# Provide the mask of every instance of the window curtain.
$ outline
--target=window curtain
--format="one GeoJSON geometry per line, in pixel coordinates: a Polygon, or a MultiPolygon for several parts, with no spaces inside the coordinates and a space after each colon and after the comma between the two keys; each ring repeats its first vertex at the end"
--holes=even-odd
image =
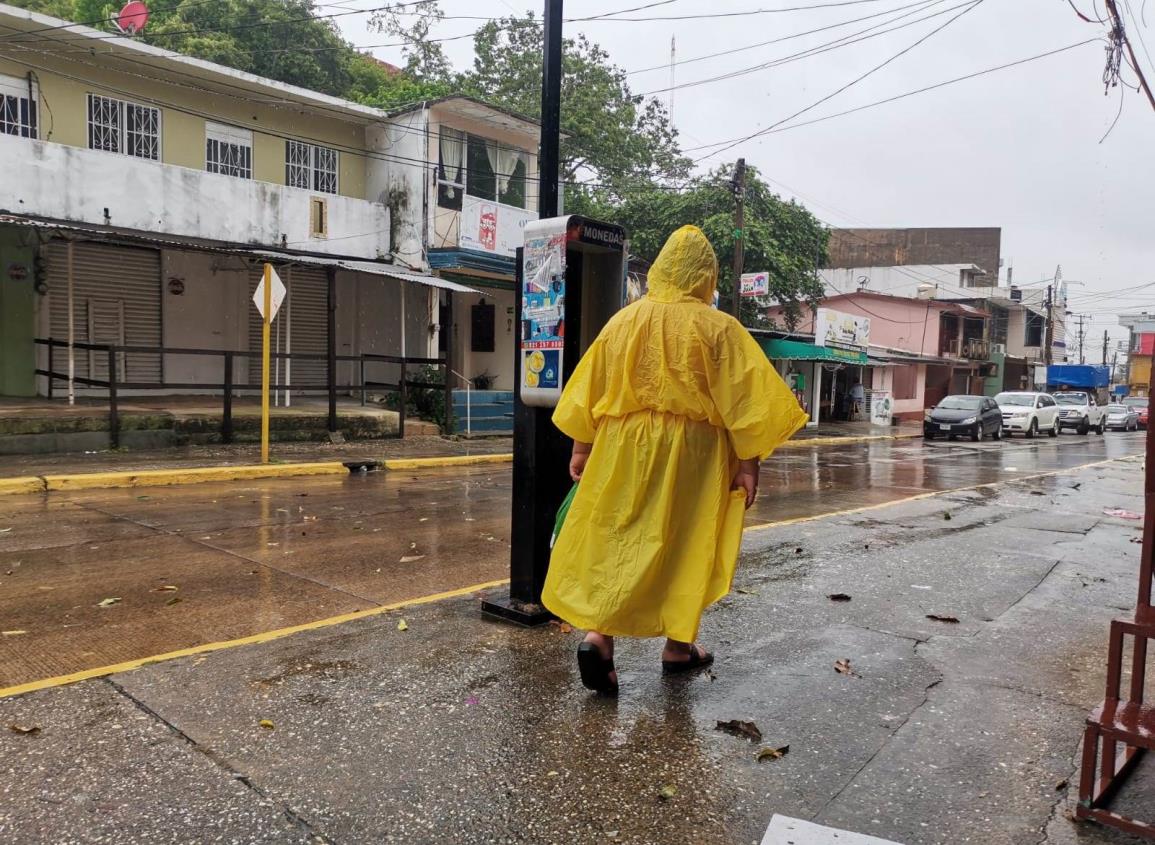
{"type": "MultiPolygon", "coordinates": [[[[454,130],[442,129],[440,136],[440,152],[444,181],[461,184],[461,172],[464,155],[464,136],[454,130]]],[[[447,198],[454,198],[456,189],[449,186],[445,187],[447,198]]]]}
{"type": "Polygon", "coordinates": [[[508,190],[509,184],[519,162],[522,161],[523,153],[519,151],[503,147],[490,142],[486,142],[487,156],[496,176],[497,200],[508,190]]]}

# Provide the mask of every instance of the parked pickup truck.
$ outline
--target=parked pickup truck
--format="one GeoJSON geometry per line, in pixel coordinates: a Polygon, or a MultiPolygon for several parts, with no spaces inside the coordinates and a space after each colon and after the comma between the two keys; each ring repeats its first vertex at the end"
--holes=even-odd
{"type": "Polygon", "coordinates": [[[1106,429],[1106,408],[1099,403],[1093,391],[1065,391],[1053,393],[1053,396],[1060,408],[1059,420],[1061,429],[1075,429],[1079,434],[1086,435],[1093,430],[1102,435],[1106,429]]]}

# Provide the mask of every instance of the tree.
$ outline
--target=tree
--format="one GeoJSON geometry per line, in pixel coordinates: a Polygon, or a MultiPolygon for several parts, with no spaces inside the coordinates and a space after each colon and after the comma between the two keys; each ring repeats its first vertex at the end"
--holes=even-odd
{"type": "MultiPolygon", "coordinates": [[[[360,94],[393,84],[390,71],[372,58],[360,53],[341,37],[332,21],[315,18],[312,0],[223,0],[211,3],[188,0],[180,3],[152,9],[146,30],[137,38],[143,42],[305,88],[339,96],[349,96],[355,84],[360,94]]],[[[103,0],[13,0],[18,6],[69,20],[86,23],[107,31],[116,31],[109,21],[123,3],[103,0]]]]}
{"type": "Polygon", "coordinates": [[[440,42],[430,40],[429,33],[433,26],[445,17],[436,0],[420,0],[420,2],[407,6],[405,12],[397,7],[385,7],[373,13],[369,24],[370,28],[382,33],[400,38],[404,44],[402,51],[407,61],[405,71],[409,76],[428,82],[449,83],[453,77],[452,67],[444,52],[440,42]],[[411,26],[403,23],[402,16],[416,16],[416,20],[411,26]]]}
{"type": "MultiPolygon", "coordinates": [[[[825,261],[828,233],[810,212],[794,201],[786,202],[776,195],[752,167],[748,166],[745,215],[745,266],[748,272],[768,271],[770,278],[770,295],[784,306],[787,328],[793,328],[805,309],[816,306],[823,296],[823,285],[815,270],[825,261]]],[[[733,227],[734,196],[731,185],[732,165],[714,170],[694,186],[678,191],[655,189],[636,192],[618,206],[595,208],[594,212],[624,224],[629,234],[631,252],[644,260],[652,262],[673,230],[689,223],[701,227],[715,249],[720,264],[719,287],[722,309],[729,310],[735,288],[732,270],[734,236],[733,227]]],[[[770,327],[764,312],[752,299],[742,302],[742,322],[753,327],[770,327]]]]}
{"type": "MultiPolygon", "coordinates": [[[[662,104],[631,94],[624,70],[611,63],[607,52],[580,34],[563,42],[562,121],[561,176],[567,183],[578,180],[596,185],[585,195],[606,202],[623,199],[630,191],[657,183],[670,185],[687,178],[691,164],[678,150],[676,133],[662,104]]],[[[509,17],[485,23],[475,35],[475,57],[472,70],[458,77],[464,92],[534,118],[539,118],[544,27],[532,13],[524,17],[509,17]]],[[[574,191],[567,185],[567,206],[574,191]]]]}

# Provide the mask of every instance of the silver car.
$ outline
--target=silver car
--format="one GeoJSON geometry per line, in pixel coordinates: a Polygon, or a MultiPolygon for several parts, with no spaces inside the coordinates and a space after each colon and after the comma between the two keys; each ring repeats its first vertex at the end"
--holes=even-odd
{"type": "Polygon", "coordinates": [[[1106,427],[1111,430],[1126,431],[1137,431],[1139,427],[1139,413],[1137,409],[1128,405],[1120,404],[1110,404],[1106,410],[1106,427]]]}

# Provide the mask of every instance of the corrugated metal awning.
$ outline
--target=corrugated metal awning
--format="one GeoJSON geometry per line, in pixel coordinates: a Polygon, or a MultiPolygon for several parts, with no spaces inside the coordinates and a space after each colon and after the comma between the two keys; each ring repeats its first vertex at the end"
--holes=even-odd
{"type": "Polygon", "coordinates": [[[273,261],[327,267],[332,266],[354,272],[359,272],[391,278],[401,281],[462,293],[480,293],[473,288],[430,275],[407,270],[401,270],[383,263],[339,258],[328,258],[310,255],[306,256],[264,249],[229,250],[233,252],[255,255],[273,261]]]}

